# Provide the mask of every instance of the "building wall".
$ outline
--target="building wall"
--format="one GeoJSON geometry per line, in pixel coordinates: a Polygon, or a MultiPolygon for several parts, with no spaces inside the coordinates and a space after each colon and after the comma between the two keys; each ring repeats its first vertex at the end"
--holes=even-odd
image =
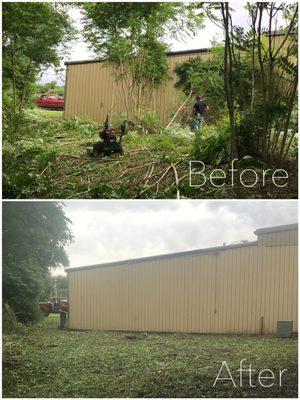
{"type": "MultiPolygon", "coordinates": [[[[66,78],[65,105],[64,115],[66,119],[73,116],[86,117],[96,122],[101,122],[105,120],[107,115],[112,119],[126,112],[122,92],[121,84],[116,79],[116,75],[113,69],[107,66],[104,62],[98,61],[99,62],[77,63],[67,65],[66,78]]],[[[169,77],[163,84],[149,93],[143,93],[143,98],[147,99],[144,108],[151,110],[155,110],[162,121],[166,124],[170,121],[172,117],[182,102],[180,95],[181,91],[173,87],[178,78],[174,72],[175,65],[186,61],[195,57],[200,57],[204,59],[211,57],[211,53],[205,49],[196,53],[192,52],[187,54],[174,54],[168,55],[169,77]]],[[[278,35],[272,37],[272,45],[276,49],[281,45],[284,35],[278,35]]],[[[288,39],[280,52],[284,55],[290,42],[288,39]]],[[[264,45],[267,50],[269,40],[265,37],[264,45]]],[[[282,85],[287,85],[287,76],[283,75],[284,79],[282,85]]],[[[296,56],[292,61],[297,62],[296,56]]],[[[133,114],[129,117],[133,118],[133,114]]]]}
{"type": "Polygon", "coordinates": [[[297,245],[298,241],[298,231],[296,230],[286,230],[288,231],[276,232],[260,234],[258,238],[258,244],[261,245],[265,246],[292,245],[297,245]]]}
{"type": "Polygon", "coordinates": [[[112,266],[68,271],[69,287],[70,315],[69,327],[75,329],[85,329],[139,331],[256,334],[273,334],[276,329],[276,321],[280,319],[290,319],[294,321],[294,330],[297,330],[297,246],[293,243],[288,245],[282,232],[283,242],[271,247],[254,244],[249,244],[241,247],[220,249],[216,251],[204,251],[194,254],[152,259],[112,266]]]}
{"type": "MultiPolygon", "coordinates": [[[[121,84],[116,81],[114,70],[103,62],[98,62],[67,65],[66,89],[65,98],[65,109],[64,114],[67,119],[73,116],[88,117],[96,122],[103,122],[108,114],[111,119],[126,111],[123,100],[121,84]]],[[[191,58],[201,56],[204,60],[211,56],[209,52],[200,52],[198,53],[182,54],[172,55],[168,56],[169,73],[169,78],[161,85],[146,95],[147,101],[146,107],[151,110],[155,110],[164,123],[169,122],[175,112],[182,102],[179,90],[173,87],[177,79],[174,69],[177,63],[181,63],[191,58]]]]}

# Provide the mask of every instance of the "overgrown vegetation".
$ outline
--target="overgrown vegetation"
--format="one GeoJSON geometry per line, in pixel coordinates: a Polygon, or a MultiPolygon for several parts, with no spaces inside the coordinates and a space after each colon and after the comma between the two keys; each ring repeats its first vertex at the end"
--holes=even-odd
{"type": "Polygon", "coordinates": [[[195,57],[176,65],[174,70],[178,77],[175,87],[181,89],[187,96],[191,94],[189,101],[182,113],[181,121],[187,123],[191,123],[192,113],[192,106],[195,99],[195,94],[199,94],[209,106],[211,110],[207,118],[215,120],[216,121],[223,116],[226,109],[226,102],[224,94],[224,82],[222,72],[223,46],[219,45],[215,43],[210,55],[204,59],[200,57],[195,57]]]}
{"type": "MultiPolygon", "coordinates": [[[[160,130],[154,134],[149,132],[149,116],[145,115],[145,125],[136,126],[134,130],[123,137],[124,156],[113,155],[109,157],[89,157],[86,149],[97,140],[99,131],[103,126],[76,117],[67,121],[62,119],[59,112],[35,110],[26,112],[24,121],[19,130],[19,139],[11,143],[8,139],[4,141],[3,152],[4,171],[3,176],[3,193],[6,198],[177,198],[232,198],[236,197],[247,198],[265,197],[292,198],[296,196],[297,174],[291,169],[287,187],[275,190],[270,175],[264,188],[261,181],[253,188],[248,189],[240,186],[231,186],[230,181],[221,188],[214,188],[208,182],[199,188],[191,187],[189,181],[189,161],[201,158],[209,162],[205,173],[208,179],[211,170],[217,164],[224,167],[228,161],[229,153],[228,148],[229,124],[226,118],[218,126],[206,125],[201,134],[195,138],[195,134],[187,127],[174,124],[169,128],[160,130]]],[[[259,174],[262,168],[268,166],[253,159],[253,166],[259,174]]],[[[151,123],[155,121],[151,113],[151,123]]],[[[250,181],[255,178],[250,174],[250,181]]]]}
{"type": "Polygon", "coordinates": [[[122,88],[123,100],[127,118],[138,120],[145,109],[145,103],[153,88],[159,85],[168,77],[168,66],[166,52],[169,46],[165,43],[166,29],[169,36],[174,38],[180,35],[192,36],[203,23],[204,13],[200,6],[193,4],[189,5],[177,2],[165,3],[161,2],[155,3],[127,3],[122,2],[118,3],[82,3],[81,7],[85,18],[84,35],[93,50],[110,65],[114,68],[116,80],[122,88]]]}
{"type": "Polygon", "coordinates": [[[24,107],[32,104],[35,91],[35,83],[39,74],[45,69],[51,66],[58,68],[60,65],[61,49],[58,47],[61,46],[65,49],[66,44],[74,37],[75,31],[71,23],[71,20],[63,3],[57,4],[45,3],[31,3],[27,2],[17,3],[5,3],[2,5],[3,17],[3,105],[4,117],[14,123],[13,128],[16,130],[24,107]]]}
{"type": "Polygon", "coordinates": [[[64,97],[65,86],[59,86],[56,81],[52,81],[47,83],[42,84],[40,83],[36,84],[36,97],[39,97],[40,94],[46,93],[50,93],[57,94],[62,97],[64,97]]]}
{"type": "MultiPolygon", "coordinates": [[[[180,79],[175,85],[183,89],[185,93],[199,93],[211,107],[216,121],[222,119],[225,113],[229,116],[230,129],[228,138],[230,145],[228,159],[239,158],[250,155],[266,162],[272,162],[278,165],[284,165],[292,156],[290,149],[297,144],[297,91],[297,28],[298,8],[297,4],[253,3],[247,3],[247,8],[251,22],[249,31],[237,26],[233,26],[232,19],[233,11],[228,3],[215,3],[207,8],[211,19],[222,25],[225,33],[225,45],[216,45],[208,59],[194,58],[176,66],[175,71],[180,79]],[[286,27],[276,32],[278,14],[284,14],[286,21],[286,27]],[[262,22],[265,18],[268,22],[268,29],[263,28],[262,22]]],[[[191,110],[190,102],[187,110],[191,110]]],[[[293,160],[296,165],[296,160],[293,156],[293,160]]]]}
{"type": "MultiPolygon", "coordinates": [[[[3,17],[3,193],[6,198],[247,198],[297,198],[298,117],[297,98],[297,49],[298,5],[266,2],[246,5],[251,23],[248,31],[232,23],[233,11],[228,3],[78,3],[84,15],[84,35],[93,50],[115,69],[116,82],[123,88],[124,113],[114,121],[115,128],[124,117],[136,117],[135,131],[124,137],[125,157],[88,158],[86,148],[99,139],[97,133],[102,127],[90,121],[76,117],[64,122],[57,112],[41,112],[35,109],[32,94],[37,89],[35,81],[39,73],[46,67],[57,66],[61,51],[75,34],[64,5],[45,3],[5,3],[3,17]],[[175,84],[183,97],[183,107],[170,113],[170,122],[167,127],[158,118],[155,110],[150,109],[148,96],[152,89],[167,79],[166,45],[168,36],[191,36],[205,23],[204,14],[224,29],[224,43],[216,44],[205,59],[193,58],[175,67],[179,81],[175,84]],[[284,168],[289,174],[286,188],[278,188],[268,180],[265,186],[260,181],[252,188],[241,186],[236,173],[234,185],[227,181],[220,188],[207,184],[197,188],[191,186],[189,180],[189,160],[198,160],[206,163],[206,177],[215,168],[229,169],[233,158],[238,158],[240,171],[246,164],[260,174],[264,168],[284,168]],[[204,118],[206,122],[200,134],[191,132],[194,95],[199,93],[211,108],[204,118]],[[54,24],[58,25],[55,36],[49,35],[54,24]],[[277,31],[279,14],[284,25],[277,31]],[[31,17],[35,22],[34,30],[28,22],[31,17]],[[35,43],[37,30],[42,32],[35,43]]],[[[60,90],[53,81],[44,88],[54,92],[60,90]]],[[[251,184],[253,175],[246,181],[251,184]]]]}
{"type": "Polygon", "coordinates": [[[126,339],[126,333],[100,332],[77,332],[58,329],[58,316],[51,315],[41,323],[27,327],[23,334],[3,334],[3,397],[80,397],[85,398],[118,397],[152,397],[156,398],[189,397],[195,398],[204,397],[220,397],[224,398],[241,397],[297,397],[297,339],[280,339],[273,337],[251,337],[228,335],[148,334],[137,334],[135,339],[126,339]],[[276,378],[273,387],[265,388],[257,383],[258,371],[269,367],[278,376],[278,370],[286,368],[280,388],[276,378]],[[249,377],[245,374],[243,387],[238,386],[238,370],[240,361],[246,357],[245,365],[251,364],[253,369],[253,381],[257,387],[249,387],[249,377]],[[236,388],[229,382],[220,381],[214,388],[213,383],[224,359],[227,363],[237,384],[236,388]]]}

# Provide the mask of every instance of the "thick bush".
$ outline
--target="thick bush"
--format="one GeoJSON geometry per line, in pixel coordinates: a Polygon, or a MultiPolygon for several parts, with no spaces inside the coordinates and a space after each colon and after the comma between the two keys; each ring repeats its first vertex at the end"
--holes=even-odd
{"type": "Polygon", "coordinates": [[[94,123],[87,119],[76,117],[74,117],[67,120],[62,120],[61,128],[63,131],[65,130],[69,131],[76,130],[80,131],[81,134],[87,134],[87,135],[95,132],[98,130],[98,126],[94,123]]]}
{"type": "Polygon", "coordinates": [[[149,133],[151,134],[160,132],[163,129],[163,125],[160,119],[156,113],[157,112],[151,111],[147,111],[147,112],[140,116],[140,124],[142,128],[142,129],[145,133],[149,133]]]}
{"type": "Polygon", "coordinates": [[[224,117],[218,124],[214,125],[204,125],[199,133],[195,134],[194,144],[193,148],[194,156],[197,160],[201,161],[207,165],[220,165],[224,164],[228,161],[229,157],[229,147],[230,129],[228,117],[224,117]]]}
{"type": "Polygon", "coordinates": [[[2,326],[3,332],[8,333],[14,333],[18,331],[19,325],[16,314],[15,313],[13,309],[7,304],[3,304],[2,309],[2,326]]]}
{"type": "Polygon", "coordinates": [[[10,198],[19,197],[21,193],[24,197],[30,197],[33,185],[35,188],[36,194],[42,195],[48,188],[48,182],[43,175],[43,172],[50,162],[55,160],[58,149],[52,145],[45,142],[42,138],[38,139],[31,139],[16,141],[12,144],[7,142],[3,142],[3,153],[2,153],[4,169],[3,174],[3,192],[5,197],[10,198]]]}

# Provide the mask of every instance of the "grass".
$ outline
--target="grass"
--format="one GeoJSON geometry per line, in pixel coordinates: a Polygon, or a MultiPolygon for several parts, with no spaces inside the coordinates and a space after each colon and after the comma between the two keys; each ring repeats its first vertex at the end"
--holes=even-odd
{"type": "Polygon", "coordinates": [[[71,331],[58,329],[59,316],[52,315],[39,323],[28,327],[20,334],[3,334],[3,397],[10,397],[153,397],[297,397],[297,339],[281,339],[274,337],[257,337],[213,335],[163,334],[137,334],[135,338],[128,340],[126,333],[117,332],[71,331]],[[254,388],[250,388],[245,374],[243,386],[234,388],[231,382],[219,382],[213,387],[214,381],[221,366],[222,361],[226,361],[237,384],[239,384],[237,371],[241,359],[247,359],[246,366],[250,364],[256,371],[253,375],[254,388]],[[273,369],[276,377],[274,387],[264,388],[257,383],[257,372],[265,368],[273,369]],[[278,370],[287,368],[282,380],[282,386],[278,388],[278,370]]]}
{"type": "Polygon", "coordinates": [[[62,119],[63,117],[63,111],[50,110],[44,109],[46,110],[39,110],[40,112],[40,114],[42,114],[46,117],[52,119],[62,119]]]}
{"type": "MultiPolygon", "coordinates": [[[[26,117],[19,129],[16,140],[12,142],[4,133],[3,154],[3,194],[5,198],[117,198],[183,198],[192,198],[196,199],[213,198],[297,198],[297,172],[291,172],[287,188],[276,188],[268,178],[266,188],[259,183],[253,188],[246,188],[239,186],[231,186],[230,181],[222,188],[213,187],[209,182],[199,188],[191,187],[189,183],[189,161],[194,159],[193,154],[194,134],[187,129],[173,127],[172,129],[156,134],[147,134],[139,132],[131,132],[123,138],[124,156],[114,155],[107,157],[89,157],[86,150],[94,142],[99,140],[98,133],[103,126],[75,118],[65,122],[62,118],[62,112],[38,110],[27,111],[26,117]],[[179,180],[176,184],[176,174],[179,180]]],[[[252,173],[249,178],[245,175],[245,181],[253,179],[252,173]]],[[[206,170],[207,178],[212,168],[206,170]]]]}

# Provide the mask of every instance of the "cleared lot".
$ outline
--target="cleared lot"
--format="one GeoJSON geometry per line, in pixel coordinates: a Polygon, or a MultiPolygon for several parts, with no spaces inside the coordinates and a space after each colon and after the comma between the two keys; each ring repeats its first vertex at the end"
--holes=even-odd
{"type": "MultiPolygon", "coordinates": [[[[4,334],[3,341],[4,356],[3,363],[3,397],[10,397],[297,397],[297,339],[280,339],[273,337],[251,337],[216,335],[158,334],[133,334],[117,332],[91,332],[62,331],[58,329],[58,315],[52,315],[40,323],[32,326],[17,334],[4,334]],[[274,384],[269,389],[259,385],[257,378],[258,372],[265,368],[273,369],[275,375],[274,384]],[[214,382],[223,361],[226,361],[237,387],[230,381],[220,381],[213,387],[214,382]],[[238,368],[242,359],[247,359],[243,367],[253,366],[252,383],[256,387],[250,387],[248,374],[244,373],[243,386],[240,385],[238,368]],[[282,376],[282,386],[279,387],[278,370],[288,369],[282,376]]],[[[223,377],[228,376],[223,368],[223,377]]],[[[266,385],[273,381],[265,381],[266,385]]]]}

